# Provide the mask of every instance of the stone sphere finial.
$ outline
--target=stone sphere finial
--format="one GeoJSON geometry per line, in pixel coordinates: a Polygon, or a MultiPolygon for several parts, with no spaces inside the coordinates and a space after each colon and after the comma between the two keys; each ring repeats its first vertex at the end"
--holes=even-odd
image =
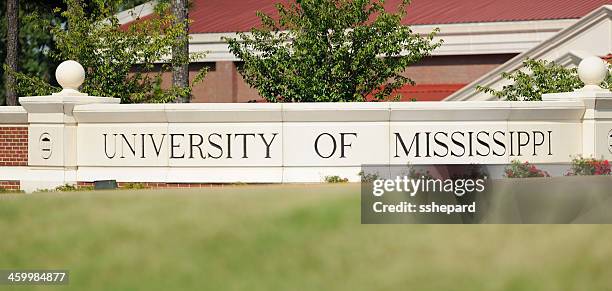
{"type": "Polygon", "coordinates": [[[585,84],[584,90],[601,90],[600,84],[604,81],[608,73],[607,66],[601,58],[594,56],[583,59],[579,65],[578,69],[578,73],[579,77],[585,84]]]}
{"type": "Polygon", "coordinates": [[[83,84],[85,76],[85,70],[81,64],[73,60],[68,60],[61,63],[57,68],[55,73],[56,79],[63,89],[60,93],[56,93],[62,95],[72,94],[76,94],[80,95],[83,94],[78,91],[79,87],[83,84]]]}

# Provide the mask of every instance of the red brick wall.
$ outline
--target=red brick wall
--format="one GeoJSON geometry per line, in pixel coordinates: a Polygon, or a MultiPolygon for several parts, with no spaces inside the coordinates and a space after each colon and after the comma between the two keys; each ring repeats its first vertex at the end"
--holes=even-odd
{"type": "Polygon", "coordinates": [[[250,87],[243,79],[237,69],[235,62],[217,62],[212,65],[202,83],[194,86],[192,102],[197,103],[244,103],[249,101],[262,99],[258,94],[257,90],[250,87]]]}
{"type": "Polygon", "coordinates": [[[468,84],[472,82],[513,58],[516,54],[495,54],[491,55],[449,56],[434,56],[425,58],[419,62],[408,67],[404,75],[412,79],[419,85],[448,84],[468,84]]]}
{"type": "Polygon", "coordinates": [[[4,127],[0,127],[0,166],[27,166],[28,162],[28,127],[23,127],[12,126],[4,127]]]}
{"type": "Polygon", "coordinates": [[[0,189],[11,190],[20,190],[20,181],[0,181],[0,189]]]}

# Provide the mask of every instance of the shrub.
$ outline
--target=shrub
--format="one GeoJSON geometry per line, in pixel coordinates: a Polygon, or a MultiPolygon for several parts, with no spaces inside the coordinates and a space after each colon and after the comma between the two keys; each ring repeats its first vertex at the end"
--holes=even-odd
{"type": "Polygon", "coordinates": [[[125,183],[120,186],[121,189],[127,189],[125,190],[134,189],[145,189],[147,188],[145,184],[141,183],[125,183]]]}
{"type": "Polygon", "coordinates": [[[413,167],[411,165],[409,171],[407,175],[410,179],[432,179],[434,178],[432,174],[431,174],[429,170],[420,169],[416,169],[413,167]]]}
{"type": "Polygon", "coordinates": [[[523,178],[546,177],[550,177],[549,173],[538,168],[534,165],[527,162],[521,163],[520,161],[514,160],[510,165],[505,168],[505,177],[510,178],[523,178]]]}
{"type": "Polygon", "coordinates": [[[59,186],[55,188],[56,191],[63,192],[70,192],[77,191],[78,189],[78,187],[76,185],[66,184],[65,185],[59,186]]]}
{"type": "Polygon", "coordinates": [[[348,178],[342,178],[339,176],[336,175],[332,176],[326,176],[324,177],[324,181],[327,183],[346,183],[348,182],[348,178]]]}
{"type": "Polygon", "coordinates": [[[589,158],[577,157],[572,160],[571,168],[566,174],[566,176],[592,176],[607,175],[611,175],[611,168],[608,160],[589,158]]]}
{"type": "Polygon", "coordinates": [[[94,186],[81,186],[69,184],[65,184],[52,189],[39,189],[34,192],[39,193],[60,192],[69,192],[86,191],[90,191],[94,190],[94,186]]]}
{"type": "MultiPolygon", "coordinates": [[[[526,59],[523,63],[525,70],[519,70],[509,73],[502,73],[503,78],[512,82],[512,84],[504,86],[500,91],[489,87],[478,86],[477,91],[488,93],[503,100],[514,101],[541,101],[543,94],[551,93],[570,92],[585,86],[578,76],[576,68],[567,68],[556,63],[543,60],[526,59]]],[[[607,79],[600,85],[604,88],[612,89],[611,85],[612,81],[612,74],[609,74],[607,79]]],[[[612,71],[612,64],[608,68],[612,71]]]]}
{"type": "Polygon", "coordinates": [[[94,190],[94,187],[92,186],[81,186],[69,184],[64,184],[66,185],[59,186],[54,189],[57,192],[68,192],[85,191],[89,191],[94,190]]]}
{"type": "Polygon", "coordinates": [[[14,190],[10,189],[0,188],[0,194],[20,194],[25,192],[21,190],[14,190]]]}
{"type": "Polygon", "coordinates": [[[365,173],[363,170],[357,174],[361,177],[361,182],[369,183],[379,179],[380,177],[378,173],[365,173]]]}

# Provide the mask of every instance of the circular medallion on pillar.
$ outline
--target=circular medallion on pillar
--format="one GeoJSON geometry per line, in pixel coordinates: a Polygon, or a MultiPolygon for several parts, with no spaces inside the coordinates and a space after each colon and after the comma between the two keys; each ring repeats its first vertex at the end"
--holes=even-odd
{"type": "Polygon", "coordinates": [[[45,160],[49,159],[52,155],[53,151],[53,145],[50,134],[45,132],[46,133],[41,134],[39,141],[41,156],[45,160]]]}
{"type": "Polygon", "coordinates": [[[612,153],[612,129],[608,134],[608,140],[607,138],[608,144],[608,148],[610,153],[612,153]]]}

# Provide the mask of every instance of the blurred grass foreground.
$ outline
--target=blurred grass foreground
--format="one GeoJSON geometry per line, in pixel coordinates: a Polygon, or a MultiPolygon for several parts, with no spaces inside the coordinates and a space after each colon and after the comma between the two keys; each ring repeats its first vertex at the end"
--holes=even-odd
{"type": "Polygon", "coordinates": [[[10,287],[15,290],[362,290],[612,290],[612,228],[602,225],[360,225],[359,184],[337,185],[300,185],[236,186],[212,189],[155,191],[151,190],[74,193],[45,193],[30,195],[0,195],[0,269],[66,269],[70,271],[70,283],[66,286],[28,286],[10,287]]]}

